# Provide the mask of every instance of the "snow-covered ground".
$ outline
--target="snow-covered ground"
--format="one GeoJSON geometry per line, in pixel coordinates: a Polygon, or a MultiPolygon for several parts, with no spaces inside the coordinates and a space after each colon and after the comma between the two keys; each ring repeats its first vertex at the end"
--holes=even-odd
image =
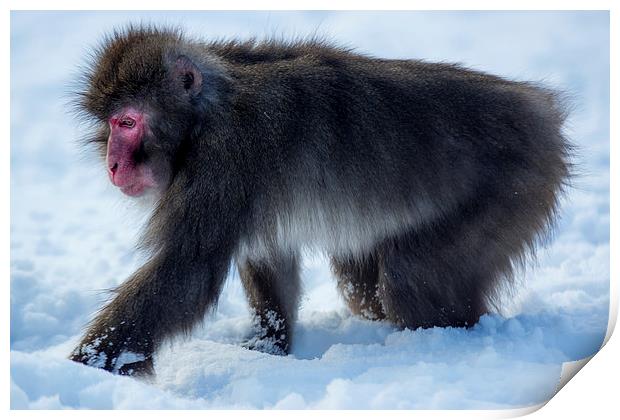
{"type": "Polygon", "coordinates": [[[521,407],[543,402],[554,394],[563,362],[584,358],[598,351],[607,328],[609,297],[609,42],[608,14],[601,12],[541,12],[309,13],[305,12],[135,13],[23,13],[12,13],[11,24],[11,407],[16,408],[492,408],[521,407]],[[157,377],[150,383],[117,376],[65,360],[86,322],[107,296],[105,290],[118,284],[140,265],[140,256],[132,250],[142,213],[108,185],[102,165],[76,146],[81,130],[67,110],[67,94],[87,51],[108,29],[130,21],[178,23],[190,33],[207,37],[327,34],[340,42],[379,56],[457,62],[512,78],[538,80],[570,93],[575,105],[566,131],[579,147],[581,175],[567,197],[553,244],[539,252],[538,265],[526,271],[502,313],[485,316],[473,329],[397,330],[386,324],[352,318],[338,296],[325,259],[317,255],[305,258],[305,293],[292,354],[284,358],[247,350],[238,346],[251,326],[247,306],[236,274],[231,274],[218,308],[190,338],[167,343],[156,357],[157,377]]]}

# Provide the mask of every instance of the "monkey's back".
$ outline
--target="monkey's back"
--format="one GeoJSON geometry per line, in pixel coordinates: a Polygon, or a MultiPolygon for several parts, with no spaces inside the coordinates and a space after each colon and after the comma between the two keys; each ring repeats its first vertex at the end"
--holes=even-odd
{"type": "Polygon", "coordinates": [[[277,232],[277,242],[320,242],[336,249],[362,248],[408,226],[412,228],[456,215],[480,205],[497,207],[497,217],[511,218],[531,241],[552,218],[559,192],[568,175],[568,144],[560,132],[565,115],[556,93],[530,83],[514,82],[454,65],[408,60],[376,59],[318,43],[272,44],[228,44],[219,46],[217,52],[228,65],[236,85],[233,103],[245,125],[246,145],[255,157],[249,170],[256,175],[261,198],[256,206],[256,223],[267,219],[265,231],[277,232]]]}

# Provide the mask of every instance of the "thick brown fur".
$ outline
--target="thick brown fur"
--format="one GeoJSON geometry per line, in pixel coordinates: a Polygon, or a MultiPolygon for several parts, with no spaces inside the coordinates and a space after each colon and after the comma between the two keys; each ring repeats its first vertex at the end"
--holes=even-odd
{"type": "Polygon", "coordinates": [[[80,95],[79,108],[97,124],[93,140],[104,154],[108,137],[107,118],[120,107],[131,105],[145,110],[150,118],[153,135],[144,140],[142,160],[167,175],[142,242],[151,259],[116,290],[116,297],[96,316],[71,359],[123,374],[152,373],[152,356],[164,339],[189,330],[215,305],[231,261],[236,261],[251,305],[257,317],[257,336],[248,343],[251,347],[278,353],[288,352],[300,293],[298,260],[303,249],[319,249],[329,254],[339,288],[353,313],[410,328],[473,325],[512,278],[513,271],[548,232],[556,216],[558,200],[570,176],[570,146],[561,131],[566,112],[556,93],[535,84],[511,81],[455,65],[373,58],[318,41],[206,42],[188,39],[178,31],[148,27],[134,27],[112,34],[95,53],[80,95]],[[170,69],[177,57],[187,57],[199,71],[200,89],[184,94],[170,69]]]}

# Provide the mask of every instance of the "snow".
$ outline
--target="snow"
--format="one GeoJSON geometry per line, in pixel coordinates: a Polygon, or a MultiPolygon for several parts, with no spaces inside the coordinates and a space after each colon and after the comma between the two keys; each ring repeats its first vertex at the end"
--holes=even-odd
{"type": "Polygon", "coordinates": [[[588,357],[600,348],[607,329],[609,302],[609,34],[607,12],[235,12],[167,13],[129,12],[12,12],[11,23],[11,403],[12,409],[105,408],[513,408],[542,403],[554,395],[563,363],[588,357]],[[457,62],[512,78],[538,80],[569,92],[575,105],[568,124],[568,135],[579,145],[579,178],[566,199],[553,243],[539,252],[538,263],[521,274],[517,285],[506,297],[502,313],[486,315],[473,329],[397,330],[388,324],[355,318],[345,309],[323,256],[306,255],[303,276],[305,292],[291,355],[277,356],[248,350],[239,345],[253,326],[237,274],[230,274],[218,307],[191,336],[167,342],[155,358],[156,377],[149,381],[122,377],[66,360],[89,319],[108,297],[107,291],[128,276],[144,259],[132,248],[145,212],[108,185],[102,164],[76,146],[82,130],[67,111],[67,96],[84,52],[112,27],[132,20],[181,24],[191,35],[225,36],[329,34],[336,40],[379,56],[457,62]]]}

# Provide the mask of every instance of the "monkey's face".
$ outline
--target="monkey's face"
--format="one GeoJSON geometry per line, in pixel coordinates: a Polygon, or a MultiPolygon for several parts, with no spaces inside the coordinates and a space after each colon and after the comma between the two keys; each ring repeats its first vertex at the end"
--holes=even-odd
{"type": "Polygon", "coordinates": [[[154,169],[149,162],[145,160],[144,144],[147,136],[152,136],[148,123],[147,113],[132,107],[127,107],[112,115],[109,119],[109,136],[107,141],[106,164],[111,183],[120,188],[122,192],[130,196],[139,196],[149,189],[157,187],[163,183],[162,173],[155,173],[154,169]]]}
{"type": "Polygon", "coordinates": [[[95,119],[100,127],[94,139],[105,158],[107,172],[111,182],[125,194],[134,197],[142,195],[148,191],[163,192],[170,184],[176,175],[185,165],[183,157],[188,154],[186,149],[194,143],[192,136],[197,136],[205,121],[205,114],[209,106],[203,87],[203,71],[185,53],[186,49],[174,33],[146,33],[142,31],[130,31],[124,36],[118,36],[108,41],[99,51],[85,78],[87,85],[85,90],[80,93],[79,107],[86,115],[95,119]]]}
{"type": "Polygon", "coordinates": [[[174,175],[184,163],[177,157],[192,125],[184,115],[176,113],[171,109],[164,109],[160,103],[151,104],[146,100],[132,100],[130,104],[117,107],[106,119],[105,139],[101,138],[101,147],[105,157],[106,168],[110,181],[126,195],[134,197],[140,196],[147,192],[161,193],[167,188],[174,175]]]}

